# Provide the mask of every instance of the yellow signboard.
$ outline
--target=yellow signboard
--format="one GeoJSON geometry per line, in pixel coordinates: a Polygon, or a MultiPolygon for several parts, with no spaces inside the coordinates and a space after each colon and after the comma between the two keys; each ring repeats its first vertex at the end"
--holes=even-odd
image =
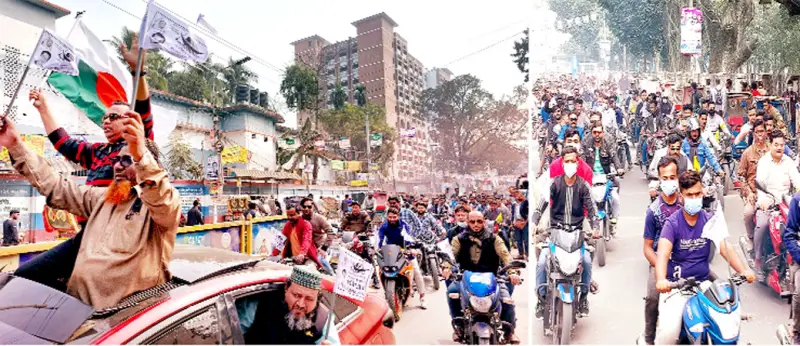
{"type": "MultiPolygon", "coordinates": [[[[40,156],[44,158],[45,136],[37,135],[23,135],[22,138],[23,142],[32,150],[40,156]]],[[[0,161],[8,162],[10,161],[9,156],[7,149],[4,146],[0,152],[0,161]]]]}
{"type": "Polygon", "coordinates": [[[246,163],[248,158],[248,151],[244,148],[237,145],[224,147],[221,154],[222,164],[226,164],[239,162],[242,163],[246,163]]]}
{"type": "Polygon", "coordinates": [[[368,186],[368,181],[366,180],[352,180],[350,183],[352,187],[364,187],[368,186]]]}

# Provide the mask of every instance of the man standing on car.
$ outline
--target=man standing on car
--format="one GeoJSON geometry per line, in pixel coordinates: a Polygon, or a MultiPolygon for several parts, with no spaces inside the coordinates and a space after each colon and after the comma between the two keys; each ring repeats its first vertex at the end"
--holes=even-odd
{"type": "Polygon", "coordinates": [[[327,242],[328,234],[332,232],[332,228],[325,218],[321,215],[313,211],[315,203],[314,203],[313,199],[307,197],[301,200],[302,212],[302,218],[310,223],[312,227],[313,240],[314,244],[318,250],[318,258],[325,269],[331,275],[333,275],[333,271],[326,259],[323,249],[327,242]]]}
{"type": "Polygon", "coordinates": [[[330,319],[330,309],[320,301],[322,275],[304,266],[294,266],[290,278],[285,281],[285,288],[284,299],[266,300],[245,300],[243,305],[236,304],[246,344],[256,344],[275,345],[282,344],[311,345],[315,344],[328,345],[339,345],[340,342],[334,319],[330,319]],[[330,330],[325,340],[326,329],[330,330]]]}

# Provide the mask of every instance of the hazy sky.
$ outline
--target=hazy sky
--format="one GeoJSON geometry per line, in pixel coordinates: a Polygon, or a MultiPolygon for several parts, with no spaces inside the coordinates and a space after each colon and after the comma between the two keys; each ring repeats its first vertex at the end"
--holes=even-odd
{"type": "MultiPolygon", "coordinates": [[[[384,11],[399,24],[394,30],[408,41],[409,53],[419,59],[426,69],[434,67],[446,67],[456,74],[471,73],[484,81],[484,87],[496,96],[511,93],[514,86],[522,83],[522,76],[511,60],[514,38],[486,48],[523,30],[528,22],[532,2],[528,0],[501,0],[471,4],[462,1],[442,0],[431,1],[307,0],[246,0],[204,1],[176,0],[159,0],[160,4],[194,22],[200,13],[218,32],[218,36],[247,52],[255,59],[246,65],[259,74],[258,88],[273,95],[278,93],[283,69],[293,62],[293,41],[316,34],[331,42],[339,41],[357,34],[351,22],[384,11]],[[476,53],[459,61],[454,60],[476,53]]],[[[104,39],[118,34],[122,25],[137,30],[141,21],[122,11],[126,11],[140,18],[144,14],[146,2],[142,0],[49,0],[72,11],[86,11],[83,18],[89,27],[104,39]]],[[[239,59],[245,55],[203,35],[215,57],[215,61],[227,60],[228,55],[239,59]]],[[[57,23],[57,33],[66,36],[74,21],[74,15],[60,19],[57,23]]],[[[294,125],[294,116],[288,113],[286,125],[294,125]]]]}

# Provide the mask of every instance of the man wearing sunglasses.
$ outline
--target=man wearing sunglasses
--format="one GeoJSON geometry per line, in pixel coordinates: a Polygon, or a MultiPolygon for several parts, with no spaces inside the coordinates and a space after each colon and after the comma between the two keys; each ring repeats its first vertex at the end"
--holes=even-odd
{"type": "MultiPolygon", "coordinates": [[[[98,310],[112,306],[125,297],[168,281],[171,276],[167,268],[173,251],[180,215],[181,204],[179,192],[170,183],[168,173],[160,167],[151,149],[147,146],[140,115],[129,111],[122,124],[122,138],[127,144],[113,160],[113,181],[108,188],[80,185],[70,179],[65,179],[44,160],[24,144],[14,123],[6,117],[0,132],[0,146],[7,148],[14,168],[30,182],[47,200],[48,206],[66,211],[89,220],[82,232],[85,239],[81,242],[74,265],[74,270],[68,280],[66,292],[98,310]]],[[[46,257],[58,256],[59,247],[40,255],[46,257]]],[[[68,263],[50,263],[64,267],[68,263]]]]}
{"type": "MultiPolygon", "coordinates": [[[[510,264],[513,259],[501,238],[486,227],[486,223],[483,213],[476,211],[471,211],[468,215],[468,231],[463,232],[454,238],[451,243],[451,249],[460,270],[482,273],[487,272],[496,273],[503,266],[510,264]]],[[[501,301],[502,307],[500,319],[513,327],[516,326],[515,311],[507,285],[499,285],[500,289],[499,297],[501,301]]],[[[451,294],[459,293],[459,282],[452,282],[448,287],[448,302],[451,318],[463,315],[459,299],[450,298],[451,294]]],[[[519,285],[521,281],[520,277],[516,271],[512,269],[508,271],[508,279],[512,285],[519,285]]],[[[451,269],[450,263],[444,262],[442,274],[445,278],[450,277],[451,269]]],[[[519,339],[512,333],[509,338],[511,344],[519,344],[519,339]]],[[[453,340],[458,341],[458,331],[454,331],[453,340]]],[[[504,326],[505,333],[510,333],[511,329],[504,326]]]]}
{"type": "MultiPolygon", "coordinates": [[[[621,175],[625,172],[617,154],[617,148],[616,143],[610,135],[604,133],[604,127],[602,123],[595,122],[592,127],[592,136],[584,139],[583,148],[583,159],[593,170],[594,174],[607,174],[612,172],[611,165],[616,169],[616,173],[621,175]]],[[[619,181],[618,177],[613,177],[613,188],[611,194],[612,198],[610,212],[611,234],[616,233],[616,225],[620,207],[619,196],[619,181]]]]}
{"type": "MultiPolygon", "coordinates": [[[[29,93],[29,99],[34,101],[34,106],[39,112],[49,139],[57,151],[65,158],[80,165],[88,170],[85,185],[102,187],[109,186],[114,180],[114,170],[111,161],[126,144],[122,137],[124,127],[123,123],[127,113],[132,111],[125,100],[115,101],[102,118],[102,126],[108,143],[92,143],[70,136],[50,112],[46,98],[41,90],[35,89],[29,93]]],[[[73,237],[59,244],[59,257],[46,258],[41,255],[18,268],[20,275],[61,290],[66,289],[65,283],[71,275],[84,232],[80,232],[73,237]],[[50,268],[51,273],[44,273],[43,268],[50,268]],[[34,274],[40,277],[33,278],[34,274]]],[[[133,111],[140,115],[145,138],[153,141],[153,118],[151,112],[149,91],[145,76],[146,71],[142,71],[136,96],[137,102],[133,111]]],[[[123,42],[121,49],[123,58],[128,64],[131,71],[136,71],[138,50],[138,41],[134,35],[132,47],[129,51],[123,42]]],[[[86,221],[79,217],[78,221],[84,229],[86,221]]],[[[142,65],[146,64],[146,53],[142,59],[142,65]]]]}
{"type": "Polygon", "coordinates": [[[578,119],[579,117],[577,113],[572,110],[568,115],[568,125],[561,128],[558,138],[559,141],[563,141],[565,132],[569,128],[573,128],[577,130],[581,138],[584,138],[584,129],[582,126],[578,126],[578,119]]]}

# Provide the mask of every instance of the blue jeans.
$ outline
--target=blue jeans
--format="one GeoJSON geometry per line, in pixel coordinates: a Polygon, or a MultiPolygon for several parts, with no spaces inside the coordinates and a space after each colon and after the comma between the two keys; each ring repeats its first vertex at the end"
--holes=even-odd
{"type": "Polygon", "coordinates": [[[518,229],[514,228],[514,232],[516,232],[516,240],[518,251],[520,255],[528,255],[529,246],[528,231],[528,224],[522,229],[518,229]]]}
{"type": "Polygon", "coordinates": [[[630,148],[629,146],[625,146],[625,152],[627,161],[630,165],[632,163],[632,159],[631,155],[630,148]]]}
{"type": "MultiPolygon", "coordinates": [[[[545,291],[546,287],[544,285],[547,281],[546,267],[548,258],[550,254],[550,250],[548,246],[541,250],[541,252],[537,262],[536,273],[536,285],[539,296],[541,297],[545,296],[545,291]]],[[[589,251],[584,251],[583,256],[583,270],[581,278],[581,284],[586,286],[584,292],[588,292],[589,286],[591,282],[592,260],[589,251]]]]}
{"type": "Polygon", "coordinates": [[[335,275],[335,273],[332,268],[330,264],[325,257],[318,253],[318,259],[322,265],[324,269],[328,272],[329,275],[335,275]]]}
{"type": "Polygon", "coordinates": [[[632,125],[632,138],[634,142],[638,142],[640,137],[640,132],[641,128],[638,124],[638,121],[637,123],[632,125]]]}
{"type": "Polygon", "coordinates": [[[646,141],[642,141],[641,146],[641,153],[640,157],[642,165],[645,166],[646,166],[647,162],[647,145],[646,141]]]}
{"type": "MultiPolygon", "coordinates": [[[[499,296],[502,307],[500,317],[502,321],[507,322],[513,327],[516,328],[516,323],[515,306],[503,302],[505,298],[507,298],[511,296],[506,285],[500,285],[500,296],[499,296]]],[[[453,281],[448,285],[447,292],[448,305],[451,318],[463,316],[463,312],[461,306],[461,299],[453,299],[449,297],[451,293],[460,293],[460,281],[453,281]]]]}

